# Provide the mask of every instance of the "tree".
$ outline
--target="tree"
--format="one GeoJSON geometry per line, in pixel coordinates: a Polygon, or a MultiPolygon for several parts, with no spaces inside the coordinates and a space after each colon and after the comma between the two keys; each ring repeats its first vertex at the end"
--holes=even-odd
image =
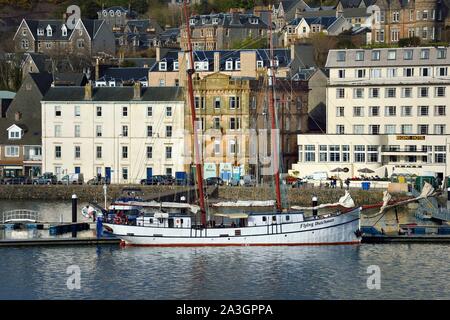
{"type": "Polygon", "coordinates": [[[421,41],[419,37],[411,37],[409,38],[403,38],[399,40],[398,45],[401,47],[415,47],[420,46],[421,41]]]}
{"type": "Polygon", "coordinates": [[[17,92],[21,85],[22,81],[22,77],[21,62],[20,55],[13,55],[15,56],[0,59],[0,90],[5,90],[10,91],[17,92]]]}

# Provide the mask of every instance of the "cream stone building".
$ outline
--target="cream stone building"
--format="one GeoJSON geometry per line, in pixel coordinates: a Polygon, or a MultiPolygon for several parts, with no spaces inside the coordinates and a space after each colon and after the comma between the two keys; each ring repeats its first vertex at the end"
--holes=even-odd
{"type": "Polygon", "coordinates": [[[42,172],[52,172],[60,176],[69,173],[83,173],[85,181],[99,174],[110,179],[111,183],[139,183],[141,179],[158,174],[169,174],[174,176],[176,171],[184,171],[184,101],[182,89],[173,87],[157,88],[141,88],[138,84],[134,87],[114,87],[94,88],[89,84],[84,87],[54,87],[49,90],[42,101],[42,172]]]}
{"type": "Polygon", "coordinates": [[[432,173],[442,177],[450,174],[449,152],[450,148],[450,119],[449,115],[450,65],[449,49],[445,47],[419,47],[413,48],[330,50],[326,65],[329,70],[329,80],[326,93],[327,125],[326,135],[298,135],[299,161],[292,169],[302,175],[307,175],[320,171],[326,171],[330,175],[337,175],[330,171],[339,168],[347,168],[340,176],[359,176],[358,170],[366,168],[376,171],[371,175],[389,176],[395,173],[406,173],[423,175],[432,173]]]}

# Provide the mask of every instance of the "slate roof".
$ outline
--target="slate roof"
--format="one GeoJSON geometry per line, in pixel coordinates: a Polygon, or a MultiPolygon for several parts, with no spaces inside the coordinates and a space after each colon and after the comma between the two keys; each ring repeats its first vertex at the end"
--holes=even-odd
{"type": "MultiPolygon", "coordinates": [[[[234,13],[236,14],[228,13],[217,13],[219,14],[199,15],[191,16],[190,21],[194,20],[195,22],[194,26],[198,27],[205,25],[213,26],[212,22],[214,18],[218,19],[217,25],[232,27],[261,28],[268,28],[267,24],[259,17],[252,14],[240,13],[234,13]],[[255,19],[259,22],[256,24],[251,24],[249,19],[255,19]]],[[[193,26],[191,23],[191,27],[193,26]]]]}
{"type": "Polygon", "coordinates": [[[124,61],[128,61],[129,62],[134,63],[134,67],[141,68],[150,68],[155,64],[156,60],[155,58],[125,58],[124,61]]]}
{"type": "Polygon", "coordinates": [[[300,23],[303,18],[307,24],[310,25],[317,24],[321,25],[326,29],[332,25],[338,18],[334,16],[326,16],[322,17],[301,17],[294,19],[287,25],[296,26],[300,23]]]}
{"type": "Polygon", "coordinates": [[[119,67],[117,68],[109,68],[104,71],[102,76],[97,81],[109,81],[113,80],[122,82],[130,82],[132,83],[138,81],[148,81],[148,73],[151,68],[137,67],[119,67]]]}
{"type": "Polygon", "coordinates": [[[82,86],[82,85],[86,84],[87,80],[85,74],[81,73],[56,73],[53,75],[54,85],[57,86],[82,86]]]}
{"type": "Polygon", "coordinates": [[[7,114],[7,118],[0,118],[0,144],[5,145],[41,145],[41,107],[40,100],[50,87],[53,80],[51,74],[47,73],[34,73],[26,76],[22,85],[8,109],[7,114]],[[15,124],[23,128],[25,128],[23,138],[18,140],[9,140],[6,129],[15,124]],[[15,116],[16,112],[19,112],[23,115],[19,121],[15,121],[15,116]]]}
{"type": "MultiPolygon", "coordinates": [[[[67,36],[63,36],[62,32],[62,28],[65,24],[65,20],[38,20],[24,19],[30,30],[36,40],[45,41],[45,40],[52,41],[67,41],[70,37],[73,31],[67,28],[67,36]],[[52,35],[50,36],[47,35],[47,27],[50,26],[52,30],[52,35]],[[43,35],[38,35],[38,29],[42,29],[44,31],[43,35]]],[[[81,21],[92,40],[100,27],[104,20],[90,19],[81,19],[81,21]]]]}
{"type": "MultiPolygon", "coordinates": [[[[107,102],[122,101],[134,101],[133,97],[134,95],[134,87],[123,87],[94,87],[92,100],[84,100],[85,87],[54,87],[50,88],[42,100],[47,102],[84,101],[88,102],[91,101],[107,102]]],[[[184,101],[184,89],[180,87],[145,87],[141,89],[141,99],[138,101],[184,101]]]]}

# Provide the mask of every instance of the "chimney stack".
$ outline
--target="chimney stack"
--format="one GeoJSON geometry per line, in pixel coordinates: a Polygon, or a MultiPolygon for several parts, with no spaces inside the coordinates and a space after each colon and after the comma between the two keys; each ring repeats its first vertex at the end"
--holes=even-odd
{"type": "Polygon", "coordinates": [[[214,72],[219,72],[220,70],[220,52],[214,52],[214,72]]]}
{"type": "Polygon", "coordinates": [[[20,112],[16,112],[15,115],[15,120],[16,122],[20,121],[20,120],[22,117],[22,113],[20,112]]]}
{"type": "Polygon", "coordinates": [[[133,93],[134,91],[133,98],[135,100],[140,100],[141,98],[141,84],[140,82],[136,82],[134,85],[134,86],[133,90],[134,89],[133,93]]]}
{"type": "Polygon", "coordinates": [[[99,71],[100,67],[99,58],[96,59],[95,72],[95,80],[97,80],[101,77],[99,77],[100,73],[100,69],[99,71]]]}
{"type": "Polygon", "coordinates": [[[93,90],[92,81],[90,81],[85,85],[84,90],[85,94],[84,97],[85,100],[92,100],[93,92],[93,90]]]}
{"type": "Polygon", "coordinates": [[[160,46],[157,46],[156,49],[156,62],[159,62],[161,59],[161,50],[160,46]]]}

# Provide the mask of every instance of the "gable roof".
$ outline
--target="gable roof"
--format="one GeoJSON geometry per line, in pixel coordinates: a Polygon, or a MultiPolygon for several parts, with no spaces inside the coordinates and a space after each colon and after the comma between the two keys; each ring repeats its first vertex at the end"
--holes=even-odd
{"type": "Polygon", "coordinates": [[[112,81],[110,80],[120,81],[123,83],[133,83],[137,81],[148,81],[148,73],[151,68],[135,67],[115,67],[113,68],[109,68],[104,71],[102,76],[97,81],[112,81]]]}

